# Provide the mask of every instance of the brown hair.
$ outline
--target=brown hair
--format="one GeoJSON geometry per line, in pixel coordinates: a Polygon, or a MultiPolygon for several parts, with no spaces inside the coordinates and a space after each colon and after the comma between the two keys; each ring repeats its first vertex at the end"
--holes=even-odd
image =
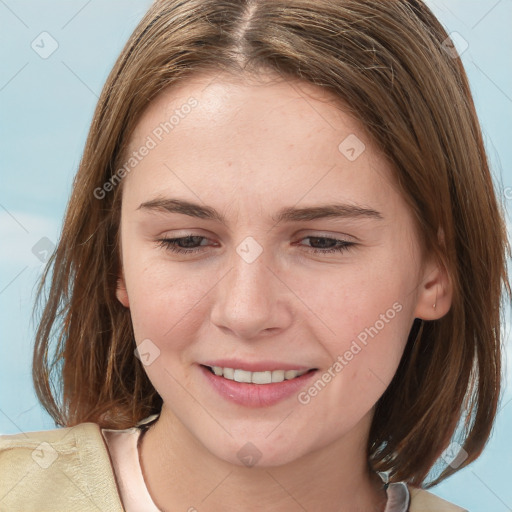
{"type": "MultiPolygon", "coordinates": [[[[135,346],[129,311],[116,300],[115,292],[120,266],[118,235],[121,185],[100,200],[93,192],[110,180],[122,164],[124,150],[135,125],[150,101],[163,89],[201,71],[241,73],[262,70],[278,72],[283,78],[307,81],[333,92],[362,124],[394,166],[397,182],[415,217],[424,246],[444,263],[454,287],[451,311],[438,321],[415,321],[403,357],[393,381],[378,402],[368,442],[368,459],[375,470],[390,471],[390,480],[420,485],[458,428],[461,443],[469,456],[459,469],[479,456],[490,434],[499,401],[501,373],[500,354],[503,287],[511,296],[505,260],[510,251],[502,211],[497,201],[472,96],[461,60],[446,50],[447,33],[429,9],[420,0],[186,0],[156,0],[133,33],[108,78],[99,99],[66,214],[58,247],[47,265],[37,296],[45,304],[36,337],[33,365],[35,388],[40,401],[59,425],[71,426],[88,420],[109,428],[126,428],[160,409],[162,403],[134,352],[135,346]],[[444,242],[438,238],[438,228],[443,228],[444,242]],[[44,284],[51,280],[47,297],[44,284]]],[[[448,466],[430,486],[456,471],[448,466]]]]}

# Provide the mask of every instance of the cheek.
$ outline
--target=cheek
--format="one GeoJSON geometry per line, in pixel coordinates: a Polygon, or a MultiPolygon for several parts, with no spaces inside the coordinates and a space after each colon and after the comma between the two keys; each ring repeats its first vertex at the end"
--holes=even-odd
{"type": "Polygon", "coordinates": [[[308,307],[312,321],[317,325],[326,327],[321,332],[325,332],[328,345],[333,349],[328,352],[337,356],[344,348],[348,349],[351,341],[357,339],[363,344],[370,339],[392,340],[397,334],[408,330],[414,305],[415,294],[410,292],[414,290],[413,271],[384,256],[374,265],[353,265],[322,273],[316,273],[295,281],[297,295],[303,297],[308,307]]]}
{"type": "Polygon", "coordinates": [[[364,304],[363,312],[351,317],[350,311],[355,311],[358,305],[355,301],[351,309],[345,308],[340,314],[340,319],[336,325],[337,331],[342,334],[320,340],[330,358],[318,373],[317,379],[299,393],[298,398],[304,418],[315,418],[315,422],[305,429],[314,437],[318,422],[329,425],[329,431],[323,434],[335,438],[354,427],[358,421],[370,412],[391,382],[399,365],[411,326],[410,312],[398,301],[393,302],[390,308],[387,299],[380,303],[364,304]]]}
{"type": "Polygon", "coordinates": [[[144,369],[156,389],[169,403],[187,399],[186,394],[181,397],[183,387],[188,389],[190,376],[188,368],[190,361],[189,348],[199,336],[201,323],[206,315],[203,301],[205,293],[204,280],[198,281],[191,272],[181,272],[171,271],[169,265],[157,264],[142,266],[134,265],[130,280],[129,268],[126,273],[130,300],[130,312],[136,341],[138,346],[150,353],[149,364],[144,364],[144,369]],[[144,268],[137,272],[136,268],[144,268]]]}
{"type": "Polygon", "coordinates": [[[205,281],[196,279],[193,272],[187,271],[187,273],[171,271],[169,267],[163,265],[146,267],[140,272],[134,271],[128,291],[130,299],[130,308],[136,339],[138,340],[142,337],[154,339],[159,342],[169,337],[177,338],[172,334],[186,326],[190,328],[201,307],[197,307],[205,293],[205,281]]]}
{"type": "Polygon", "coordinates": [[[149,338],[160,344],[165,340],[176,340],[183,339],[176,334],[185,327],[190,329],[194,319],[202,309],[198,305],[204,293],[204,289],[194,285],[192,278],[180,279],[177,275],[175,280],[170,280],[166,276],[152,272],[146,272],[137,277],[138,283],[129,290],[130,296],[130,309],[136,339],[149,338]]]}
{"type": "Polygon", "coordinates": [[[335,398],[336,403],[343,402],[346,407],[370,408],[385,390],[394,376],[403,353],[414,318],[414,269],[406,267],[390,255],[383,255],[375,265],[353,266],[346,270],[340,270],[337,275],[323,276],[317,279],[315,288],[323,293],[309,294],[309,304],[315,315],[311,315],[312,325],[325,326],[316,330],[320,342],[328,355],[322,372],[331,371],[325,378],[333,389],[328,394],[335,398]]]}

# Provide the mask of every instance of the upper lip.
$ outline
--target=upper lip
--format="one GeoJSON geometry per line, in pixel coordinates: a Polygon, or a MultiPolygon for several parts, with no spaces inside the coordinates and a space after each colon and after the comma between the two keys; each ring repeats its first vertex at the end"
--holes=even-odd
{"type": "Polygon", "coordinates": [[[293,364],[276,361],[258,361],[256,362],[244,361],[237,359],[221,359],[217,360],[212,360],[203,362],[199,364],[211,367],[216,366],[216,367],[238,369],[252,372],[256,372],[280,370],[295,370],[300,371],[314,369],[311,367],[298,364],[293,364]]]}

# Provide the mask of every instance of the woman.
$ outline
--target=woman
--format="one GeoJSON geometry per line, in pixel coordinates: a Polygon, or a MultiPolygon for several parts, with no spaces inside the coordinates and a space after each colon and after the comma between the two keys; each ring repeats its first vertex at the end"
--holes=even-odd
{"type": "Polygon", "coordinates": [[[10,510],[356,510],[375,511],[462,510],[420,488],[440,457],[446,467],[431,486],[478,458],[490,434],[500,390],[500,318],[503,287],[510,293],[505,264],[508,245],[465,72],[442,26],[420,1],[193,1],[156,1],[131,37],[108,78],[97,107],[58,246],[45,274],[51,285],[36,340],[33,374],[39,398],[62,429],[1,438],[0,466],[6,475],[2,498],[10,510]],[[52,370],[60,378],[63,399],[51,388],[52,370]],[[59,340],[53,358],[48,353],[54,336],[59,340]]]}

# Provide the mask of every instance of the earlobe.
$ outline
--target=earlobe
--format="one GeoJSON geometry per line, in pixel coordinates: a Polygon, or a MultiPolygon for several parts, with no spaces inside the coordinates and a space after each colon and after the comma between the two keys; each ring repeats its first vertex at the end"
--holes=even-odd
{"type": "Polygon", "coordinates": [[[452,301],[453,289],[452,282],[448,272],[443,264],[437,262],[428,266],[423,276],[418,295],[414,317],[426,320],[436,320],[442,318],[450,310],[452,301]]]}
{"type": "Polygon", "coordinates": [[[117,283],[116,292],[116,296],[119,301],[124,307],[129,308],[129,300],[127,291],[124,279],[122,276],[118,278],[117,283]]]}

